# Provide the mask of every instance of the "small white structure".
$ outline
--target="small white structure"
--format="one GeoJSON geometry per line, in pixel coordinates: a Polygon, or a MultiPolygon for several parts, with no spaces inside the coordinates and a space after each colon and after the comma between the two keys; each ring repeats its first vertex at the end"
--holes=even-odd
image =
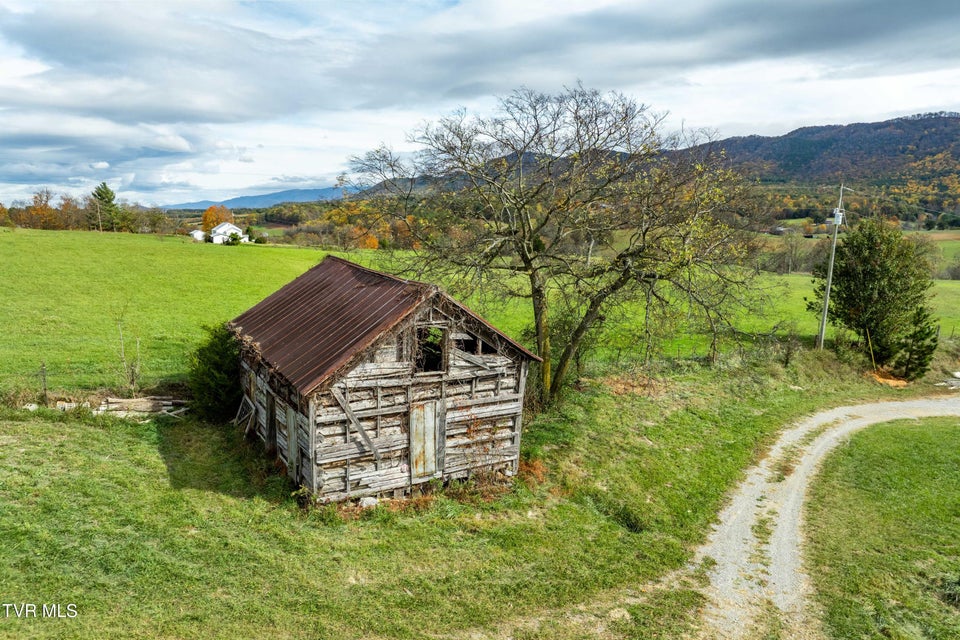
{"type": "Polygon", "coordinates": [[[206,233],[199,229],[193,230],[188,233],[194,241],[199,242],[204,242],[206,233]]]}
{"type": "Polygon", "coordinates": [[[240,242],[246,243],[250,241],[248,236],[243,233],[242,229],[230,222],[223,222],[212,228],[210,232],[211,241],[215,244],[223,244],[230,240],[232,235],[236,235],[240,240],[240,242]]]}

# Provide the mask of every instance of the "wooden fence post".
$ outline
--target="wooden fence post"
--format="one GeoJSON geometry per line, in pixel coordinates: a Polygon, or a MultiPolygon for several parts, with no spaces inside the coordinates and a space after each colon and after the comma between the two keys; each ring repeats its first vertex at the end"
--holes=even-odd
{"type": "Polygon", "coordinates": [[[41,362],[41,367],[39,373],[41,379],[42,385],[42,401],[44,406],[48,406],[48,397],[47,382],[45,362],[41,362]]]}

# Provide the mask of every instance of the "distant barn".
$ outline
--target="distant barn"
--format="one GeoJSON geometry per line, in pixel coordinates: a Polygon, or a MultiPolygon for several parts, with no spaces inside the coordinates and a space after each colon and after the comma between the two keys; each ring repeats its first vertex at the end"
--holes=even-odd
{"type": "Polygon", "coordinates": [[[245,395],[239,421],[263,440],[268,451],[282,462],[291,478],[326,502],[364,496],[402,495],[433,479],[463,478],[480,469],[515,474],[518,465],[524,391],[529,362],[538,358],[433,285],[402,279],[331,256],[229,323],[242,341],[242,384],[245,395]]]}

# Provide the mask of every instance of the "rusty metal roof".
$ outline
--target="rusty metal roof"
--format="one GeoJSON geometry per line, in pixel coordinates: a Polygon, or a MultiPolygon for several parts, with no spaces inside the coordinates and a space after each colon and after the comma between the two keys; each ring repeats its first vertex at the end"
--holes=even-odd
{"type": "MultiPolygon", "coordinates": [[[[310,393],[339,371],[386,332],[391,330],[439,290],[436,286],[403,279],[363,267],[334,256],[327,256],[323,261],[233,320],[229,323],[241,336],[253,342],[264,359],[304,395],[310,393]]],[[[495,331],[527,356],[539,359],[467,309],[456,303],[476,319],[495,331]]]]}

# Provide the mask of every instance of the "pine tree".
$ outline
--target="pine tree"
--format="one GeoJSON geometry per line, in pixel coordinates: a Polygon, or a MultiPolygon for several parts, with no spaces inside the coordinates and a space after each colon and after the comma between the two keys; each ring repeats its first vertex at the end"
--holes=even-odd
{"type": "Polygon", "coordinates": [[[101,182],[92,192],[87,209],[87,216],[88,226],[93,229],[117,231],[117,221],[119,210],[115,201],[116,195],[105,182],[101,182]]]}

